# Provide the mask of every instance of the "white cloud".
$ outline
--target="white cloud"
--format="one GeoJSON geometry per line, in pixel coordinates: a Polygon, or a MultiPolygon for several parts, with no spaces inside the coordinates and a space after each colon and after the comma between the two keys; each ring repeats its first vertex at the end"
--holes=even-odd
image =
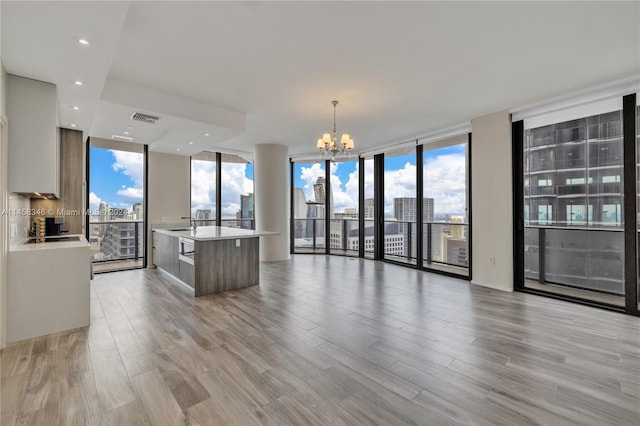
{"type": "Polygon", "coordinates": [[[434,209],[435,213],[464,213],[466,205],[466,160],[464,152],[456,154],[449,154],[436,156],[428,159],[424,166],[424,194],[425,198],[434,198],[434,209]]]}
{"type": "Polygon", "coordinates": [[[114,171],[120,171],[131,179],[134,183],[134,187],[126,187],[124,184],[121,189],[117,193],[129,203],[142,202],[143,200],[143,175],[144,171],[143,164],[143,154],[123,151],[111,150],[110,152],[114,155],[115,161],[112,166],[114,171]]]}
{"type": "Polygon", "coordinates": [[[191,203],[193,211],[200,209],[209,209],[213,210],[211,215],[215,214],[214,208],[215,202],[215,191],[216,187],[215,178],[215,162],[196,160],[192,160],[191,189],[191,203]]]}
{"type": "MultiPolygon", "coordinates": [[[[222,163],[221,176],[221,209],[223,218],[235,218],[237,212],[241,209],[240,196],[253,193],[253,181],[245,177],[247,164],[241,163],[222,163]]],[[[211,209],[214,216],[216,197],[215,193],[216,187],[215,177],[216,179],[215,162],[209,161],[192,160],[191,195],[192,210],[203,209],[211,209]]]]}
{"type": "Polygon", "coordinates": [[[313,185],[317,182],[317,178],[325,176],[325,171],[322,163],[314,163],[309,167],[301,167],[301,171],[300,178],[304,181],[303,190],[305,197],[306,201],[315,201],[315,197],[313,185]]]}
{"type": "Polygon", "coordinates": [[[416,198],[416,166],[407,162],[402,169],[385,171],[384,174],[384,206],[385,216],[393,216],[394,211],[393,204],[393,199],[406,197],[411,198],[416,198]]]}
{"type": "Polygon", "coordinates": [[[98,210],[99,206],[102,201],[103,200],[94,193],[95,192],[90,192],[89,197],[89,206],[90,210],[98,210]]]}
{"type": "Polygon", "coordinates": [[[253,193],[253,181],[249,179],[245,176],[247,164],[239,163],[222,163],[221,176],[221,185],[222,217],[226,218],[230,217],[235,218],[237,212],[241,209],[240,196],[253,193]]]}
{"type": "MultiPolygon", "coordinates": [[[[434,213],[464,213],[466,204],[466,161],[464,153],[434,156],[428,159],[424,166],[424,198],[434,198],[434,213]]],[[[416,166],[407,161],[401,169],[384,171],[384,181],[385,211],[388,216],[393,216],[393,199],[401,197],[416,197],[416,166]]],[[[335,207],[334,212],[341,212],[348,207],[358,208],[358,164],[355,171],[349,174],[347,182],[343,184],[336,174],[340,167],[340,163],[333,163],[331,181],[335,207]]],[[[304,189],[307,199],[313,199],[313,186],[318,176],[324,176],[324,172],[318,163],[309,168],[302,167],[303,172],[301,176],[305,182],[304,189]]],[[[373,198],[373,160],[365,160],[365,198],[373,198]]]]}
{"type": "MultiPolygon", "coordinates": [[[[128,200],[132,200],[135,202],[142,202],[143,196],[143,191],[141,188],[125,187],[125,189],[118,190],[117,193],[120,196],[128,200]]],[[[130,203],[124,203],[126,204],[130,206],[130,203]]]]}

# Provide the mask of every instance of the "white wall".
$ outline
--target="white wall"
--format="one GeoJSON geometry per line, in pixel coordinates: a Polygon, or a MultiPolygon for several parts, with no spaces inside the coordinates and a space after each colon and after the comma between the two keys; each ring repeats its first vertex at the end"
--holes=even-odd
{"type": "Polygon", "coordinates": [[[289,221],[290,216],[288,170],[289,170],[288,147],[277,144],[260,144],[255,146],[254,153],[255,218],[256,230],[277,232],[277,235],[260,237],[260,260],[271,261],[278,261],[290,259],[289,236],[290,232],[289,221]]]}
{"type": "Polygon", "coordinates": [[[147,224],[148,236],[147,246],[148,254],[148,266],[152,265],[152,239],[151,226],[155,224],[186,222],[181,217],[190,215],[190,157],[152,152],[148,152],[148,197],[146,201],[148,210],[147,224]]]}
{"type": "Polygon", "coordinates": [[[510,115],[508,111],[499,111],[472,120],[471,178],[472,184],[472,283],[508,291],[513,291],[513,248],[511,130],[510,115]]]}
{"type": "MultiPolygon", "coordinates": [[[[6,72],[0,60],[0,212],[5,210],[8,206],[8,199],[7,182],[8,178],[7,169],[7,131],[6,120],[6,72]]],[[[5,346],[6,336],[6,302],[7,264],[8,242],[8,219],[7,215],[1,215],[0,218],[0,349],[5,346]]]]}

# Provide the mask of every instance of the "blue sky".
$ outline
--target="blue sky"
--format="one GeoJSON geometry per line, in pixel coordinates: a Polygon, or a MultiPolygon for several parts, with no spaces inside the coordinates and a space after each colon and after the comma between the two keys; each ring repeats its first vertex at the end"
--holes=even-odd
{"type": "Polygon", "coordinates": [[[105,202],[111,207],[131,209],[133,203],[142,201],[142,179],[143,175],[142,162],[143,154],[109,150],[102,148],[90,147],[90,178],[89,182],[90,188],[90,208],[93,210],[97,209],[100,201],[105,202]]]}
{"type": "MultiPolygon", "coordinates": [[[[91,158],[90,177],[91,209],[97,209],[99,202],[104,201],[111,207],[131,209],[133,202],[142,202],[143,173],[142,164],[142,154],[110,150],[92,147],[90,152],[91,158]]],[[[425,197],[434,197],[435,213],[463,214],[465,207],[465,144],[424,151],[425,177],[425,197]]],[[[385,213],[392,216],[393,197],[415,197],[415,156],[411,154],[385,158],[385,213]]],[[[253,165],[249,163],[222,163],[222,203],[223,217],[233,217],[240,208],[240,195],[253,192],[253,165]]],[[[349,207],[357,208],[358,186],[357,159],[333,164],[332,181],[335,211],[340,212],[349,207]]],[[[215,209],[215,162],[195,162],[192,171],[192,213],[197,209],[215,209]]],[[[298,164],[294,166],[295,187],[302,188],[307,200],[313,200],[313,185],[318,176],[324,176],[324,162],[310,164],[298,164]]],[[[367,160],[365,168],[365,197],[373,195],[373,173],[372,160],[367,160]]]]}
{"type": "MultiPolygon", "coordinates": [[[[423,155],[424,169],[424,196],[434,198],[434,209],[436,213],[464,214],[466,205],[465,179],[466,169],[465,163],[466,145],[462,144],[433,150],[425,150],[423,155]]],[[[415,154],[396,156],[386,156],[385,161],[385,215],[393,216],[393,197],[416,197],[415,181],[416,169],[415,154]]],[[[351,161],[332,163],[332,189],[335,207],[334,212],[340,212],[347,208],[357,208],[358,189],[357,159],[351,161]]],[[[313,185],[319,176],[324,177],[324,159],[317,163],[298,164],[294,165],[294,175],[295,187],[302,189],[307,200],[314,200],[313,185]]],[[[373,197],[373,173],[372,160],[367,160],[365,166],[365,198],[373,197]]]]}

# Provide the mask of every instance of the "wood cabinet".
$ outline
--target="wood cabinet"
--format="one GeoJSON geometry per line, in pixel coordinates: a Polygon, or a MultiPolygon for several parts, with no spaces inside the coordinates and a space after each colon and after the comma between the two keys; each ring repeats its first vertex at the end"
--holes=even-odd
{"type": "Polygon", "coordinates": [[[180,260],[179,265],[179,279],[188,285],[193,288],[195,288],[195,267],[193,264],[180,260]]]}
{"type": "MultiPolygon", "coordinates": [[[[203,237],[192,239],[188,237],[181,237],[194,241],[194,251],[193,262],[185,261],[185,257],[180,258],[178,242],[181,238],[180,233],[169,229],[156,228],[153,232],[152,240],[153,244],[153,260],[155,265],[167,272],[193,289],[196,297],[247,287],[259,284],[259,236],[248,236],[239,234],[240,238],[218,237],[208,237],[205,230],[203,237]]],[[[216,227],[202,227],[211,229],[218,228],[233,232],[245,231],[216,227]]]]}
{"type": "Polygon", "coordinates": [[[153,261],[156,266],[177,277],[180,275],[180,264],[178,256],[178,236],[169,235],[153,231],[153,261]]]}

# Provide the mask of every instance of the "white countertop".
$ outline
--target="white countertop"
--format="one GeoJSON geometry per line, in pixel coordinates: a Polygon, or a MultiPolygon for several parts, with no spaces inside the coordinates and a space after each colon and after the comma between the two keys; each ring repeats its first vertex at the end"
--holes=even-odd
{"type": "Polygon", "coordinates": [[[175,228],[154,228],[153,231],[165,234],[191,239],[197,241],[204,241],[230,239],[247,238],[251,238],[270,235],[276,235],[279,233],[267,231],[258,231],[238,228],[234,228],[213,226],[198,226],[195,233],[189,227],[175,228]]]}
{"type": "Polygon", "coordinates": [[[18,245],[14,245],[10,247],[9,251],[30,251],[39,250],[62,249],[68,248],[89,247],[89,243],[83,234],[72,235],[66,235],[63,237],[79,237],[79,240],[67,241],[46,242],[38,243],[27,243],[18,245]]]}

